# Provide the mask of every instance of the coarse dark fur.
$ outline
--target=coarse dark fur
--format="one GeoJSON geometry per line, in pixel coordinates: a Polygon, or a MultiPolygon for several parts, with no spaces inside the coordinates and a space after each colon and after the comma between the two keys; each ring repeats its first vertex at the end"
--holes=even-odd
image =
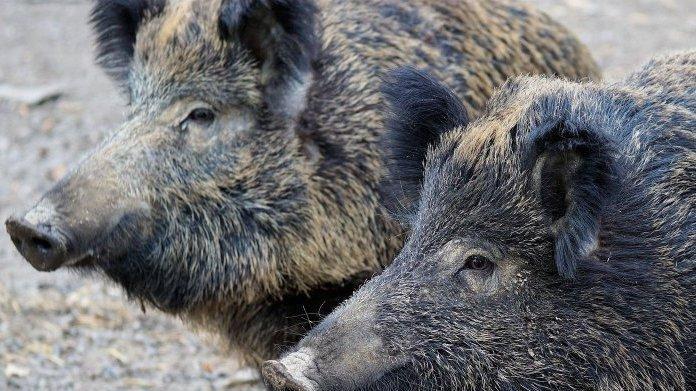
{"type": "Polygon", "coordinates": [[[494,89],[510,76],[522,74],[554,74],[574,79],[597,78],[597,68],[585,49],[569,32],[533,8],[506,1],[374,0],[362,1],[217,0],[213,1],[101,0],[95,3],[93,18],[100,63],[125,91],[129,102],[128,120],[20,220],[7,223],[20,236],[32,223],[54,236],[43,244],[65,241],[65,257],[37,255],[19,236],[14,239],[33,264],[44,271],[68,265],[80,270],[101,272],[124,287],[130,296],[225,335],[231,346],[252,363],[277,356],[281,350],[297,341],[310,325],[391,260],[402,244],[402,231],[381,208],[377,187],[382,171],[377,140],[383,128],[378,87],[383,71],[408,62],[426,68],[452,85],[473,117],[494,89]]]}
{"type": "Polygon", "coordinates": [[[264,364],[264,376],[274,389],[314,391],[321,390],[683,390],[695,388],[696,249],[696,51],[657,59],[617,84],[576,83],[540,77],[513,78],[496,93],[480,119],[444,129],[442,125],[464,117],[464,108],[430,77],[413,70],[401,70],[387,88],[396,120],[386,134],[397,146],[391,162],[411,170],[415,162],[427,161],[423,175],[393,178],[411,193],[402,198],[414,201],[401,209],[412,232],[397,259],[312,331],[284,358],[264,364]],[[432,147],[423,149],[424,137],[410,137],[414,129],[424,129],[432,147]],[[400,152],[418,150],[421,155],[400,152]]]}

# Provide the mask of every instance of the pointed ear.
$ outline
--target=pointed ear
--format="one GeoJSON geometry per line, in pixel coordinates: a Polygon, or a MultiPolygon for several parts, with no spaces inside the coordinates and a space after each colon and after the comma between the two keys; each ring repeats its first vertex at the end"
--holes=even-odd
{"type": "Polygon", "coordinates": [[[312,0],[224,0],[220,11],[219,28],[223,39],[237,39],[248,50],[261,69],[261,81],[265,89],[265,95],[269,110],[286,118],[295,118],[303,111],[306,105],[307,92],[312,82],[312,65],[318,54],[320,44],[317,34],[316,15],[318,11],[312,0]]]}
{"type": "Polygon", "coordinates": [[[567,278],[574,278],[579,262],[596,248],[600,231],[600,217],[602,209],[611,195],[617,172],[617,167],[612,140],[600,132],[586,129],[578,129],[568,124],[556,124],[537,129],[529,134],[529,142],[525,164],[533,170],[534,185],[538,197],[551,223],[551,229],[555,238],[555,263],[559,274],[567,278]]]}
{"type": "Polygon", "coordinates": [[[386,130],[382,140],[382,146],[384,153],[384,162],[388,172],[380,187],[384,205],[398,219],[407,224],[413,214],[420,196],[424,172],[424,165],[428,149],[437,144],[442,134],[461,126],[468,125],[468,115],[462,103],[452,91],[424,71],[420,71],[413,68],[405,67],[393,71],[384,81],[382,91],[387,103],[386,130]]]}
{"type": "Polygon", "coordinates": [[[133,57],[137,31],[145,17],[156,15],[162,11],[165,4],[165,0],[96,0],[92,9],[90,22],[96,35],[97,57],[97,62],[109,76],[119,83],[123,83],[127,80],[130,66],[133,57]]]}

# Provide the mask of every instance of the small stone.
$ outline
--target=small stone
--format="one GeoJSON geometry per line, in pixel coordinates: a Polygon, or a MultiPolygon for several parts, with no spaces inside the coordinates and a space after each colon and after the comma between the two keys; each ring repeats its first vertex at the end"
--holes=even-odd
{"type": "Polygon", "coordinates": [[[56,85],[34,86],[14,86],[6,84],[0,84],[0,99],[2,99],[30,106],[36,106],[49,101],[57,99],[63,94],[61,86],[56,85]]]}
{"type": "Polygon", "coordinates": [[[56,122],[54,118],[48,117],[43,120],[41,124],[40,129],[41,133],[46,134],[50,134],[53,130],[56,124],[56,122]]]}
{"type": "Polygon", "coordinates": [[[5,368],[4,373],[7,378],[16,377],[25,377],[29,375],[30,373],[29,369],[10,363],[11,364],[7,364],[5,368]]]}

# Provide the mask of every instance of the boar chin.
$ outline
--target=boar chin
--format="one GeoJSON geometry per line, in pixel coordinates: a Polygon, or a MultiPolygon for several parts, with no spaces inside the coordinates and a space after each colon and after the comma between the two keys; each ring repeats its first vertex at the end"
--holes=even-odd
{"type": "Polygon", "coordinates": [[[164,246],[159,241],[157,236],[144,235],[133,239],[128,243],[128,251],[122,251],[109,245],[96,255],[91,266],[103,272],[107,277],[120,285],[131,299],[135,299],[146,302],[160,310],[169,313],[180,313],[190,306],[190,283],[192,279],[186,278],[190,274],[183,270],[179,270],[174,266],[180,263],[175,260],[164,257],[157,251],[164,246]]]}

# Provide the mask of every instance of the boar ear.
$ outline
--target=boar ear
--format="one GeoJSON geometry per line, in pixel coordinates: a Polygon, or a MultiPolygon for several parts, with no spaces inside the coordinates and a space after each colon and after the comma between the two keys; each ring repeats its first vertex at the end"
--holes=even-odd
{"type": "Polygon", "coordinates": [[[311,83],[313,63],[319,50],[316,21],[317,8],[312,0],[225,0],[220,11],[219,28],[223,39],[238,39],[251,54],[261,69],[261,81],[265,89],[265,97],[270,110],[285,117],[294,118],[305,108],[307,91],[311,83]]]}
{"type": "Polygon", "coordinates": [[[531,144],[528,153],[529,159],[526,164],[533,167],[534,186],[542,206],[546,212],[550,222],[555,241],[555,262],[559,273],[566,278],[574,278],[580,260],[589,255],[597,245],[600,228],[600,213],[607,200],[612,195],[612,185],[616,176],[616,167],[612,140],[599,132],[576,128],[568,124],[557,124],[537,129],[530,133],[531,144]]]}
{"type": "Polygon", "coordinates": [[[97,55],[97,62],[105,70],[108,75],[118,82],[122,83],[126,81],[133,56],[137,31],[145,17],[155,15],[161,12],[165,4],[165,0],[96,0],[92,9],[90,21],[96,35],[97,55]]]}
{"type": "Polygon", "coordinates": [[[381,185],[381,191],[384,205],[394,216],[407,224],[414,212],[420,196],[424,172],[424,165],[428,149],[437,144],[442,134],[460,126],[466,126],[468,122],[468,115],[462,103],[452,91],[425,72],[407,66],[393,71],[384,81],[382,91],[387,103],[386,124],[386,131],[382,139],[382,148],[384,152],[384,162],[388,172],[381,185]]]}

